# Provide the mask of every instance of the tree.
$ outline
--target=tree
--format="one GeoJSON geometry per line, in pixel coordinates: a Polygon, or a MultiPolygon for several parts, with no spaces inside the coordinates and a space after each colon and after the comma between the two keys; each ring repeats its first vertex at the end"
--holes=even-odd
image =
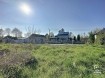
{"type": "Polygon", "coordinates": [[[40,28],[39,30],[36,30],[33,24],[33,27],[30,26],[24,29],[26,29],[25,37],[28,37],[32,34],[40,34],[41,32],[40,28]]]}
{"type": "Polygon", "coordinates": [[[0,37],[3,37],[4,33],[4,31],[1,27],[0,32],[0,37]]]}
{"type": "Polygon", "coordinates": [[[95,36],[91,31],[89,34],[89,43],[91,43],[91,44],[95,42],[95,36]]]}
{"type": "Polygon", "coordinates": [[[96,38],[95,43],[97,44],[101,44],[101,45],[105,44],[105,28],[103,28],[103,29],[99,31],[96,35],[96,38]]]}
{"type": "Polygon", "coordinates": [[[69,38],[72,38],[73,34],[71,31],[69,34],[69,38]]]}
{"type": "Polygon", "coordinates": [[[18,28],[14,28],[12,31],[12,34],[16,37],[22,37],[22,33],[18,28]]]}
{"type": "Polygon", "coordinates": [[[47,32],[45,36],[46,37],[46,41],[49,41],[49,34],[47,32]]]}
{"type": "Polygon", "coordinates": [[[49,35],[50,37],[54,37],[54,33],[52,32],[50,32],[49,35]]]}
{"type": "Polygon", "coordinates": [[[74,36],[73,40],[76,41],[76,36],[74,36]]]}
{"type": "Polygon", "coordinates": [[[40,34],[41,32],[41,30],[39,29],[35,31],[37,32],[35,33],[40,34]]]}
{"type": "Polygon", "coordinates": [[[22,32],[20,30],[18,33],[18,37],[22,38],[20,37],[22,37],[22,32]]]}
{"type": "Polygon", "coordinates": [[[97,28],[93,30],[92,33],[95,34],[96,34],[102,30],[103,29],[97,28]]]}
{"type": "Polygon", "coordinates": [[[80,41],[80,35],[78,33],[77,37],[77,41],[80,41]]]}
{"type": "Polygon", "coordinates": [[[32,34],[36,34],[36,30],[33,25],[33,27],[27,26],[29,27],[25,28],[26,30],[25,37],[28,37],[32,34]]]}
{"type": "Polygon", "coordinates": [[[28,32],[25,34],[25,37],[29,37],[31,34],[32,33],[28,32]]]}
{"type": "Polygon", "coordinates": [[[6,28],[5,31],[5,32],[8,36],[9,34],[10,36],[11,30],[10,28],[6,28]]]}

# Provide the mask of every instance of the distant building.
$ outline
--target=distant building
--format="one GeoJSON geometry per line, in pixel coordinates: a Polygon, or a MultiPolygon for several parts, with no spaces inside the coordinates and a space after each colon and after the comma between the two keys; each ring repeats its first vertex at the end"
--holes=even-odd
{"type": "Polygon", "coordinates": [[[41,44],[45,43],[46,39],[44,35],[34,34],[32,34],[32,35],[25,39],[25,43],[32,43],[41,44]]]}
{"type": "Polygon", "coordinates": [[[15,40],[18,40],[17,37],[7,36],[5,36],[2,40],[2,42],[7,43],[15,43],[15,40]]]}
{"type": "Polygon", "coordinates": [[[10,36],[7,36],[2,39],[3,42],[8,43],[20,43],[18,44],[24,43],[28,43],[38,44],[51,43],[55,44],[54,43],[56,44],[60,44],[67,43],[76,44],[77,42],[77,44],[85,42],[85,41],[83,38],[82,40],[78,42],[74,40],[73,41],[73,36],[72,32],[64,32],[66,31],[62,28],[63,29],[59,30],[57,35],[55,37],[53,33],[50,33],[50,37],[47,33],[47,35],[33,34],[31,35],[27,38],[18,38],[10,36]]]}
{"type": "Polygon", "coordinates": [[[19,38],[13,42],[16,43],[20,44],[21,43],[25,43],[26,38],[19,38]]]}
{"type": "Polygon", "coordinates": [[[17,44],[24,43],[29,43],[38,44],[42,44],[46,42],[46,39],[44,35],[34,34],[33,34],[27,38],[20,38],[9,36],[4,37],[2,40],[2,42],[7,43],[19,43],[17,44]]]}
{"type": "Polygon", "coordinates": [[[50,39],[50,43],[69,43],[71,41],[71,37],[69,32],[65,32],[63,28],[61,30],[60,29],[58,33],[55,37],[51,37],[50,39]]]}

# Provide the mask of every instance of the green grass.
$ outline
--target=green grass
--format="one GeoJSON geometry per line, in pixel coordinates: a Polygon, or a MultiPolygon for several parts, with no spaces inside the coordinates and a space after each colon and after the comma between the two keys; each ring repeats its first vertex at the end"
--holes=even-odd
{"type": "Polygon", "coordinates": [[[0,50],[6,50],[10,52],[7,52],[6,56],[0,57],[0,64],[7,59],[6,61],[8,62],[2,64],[8,67],[7,68],[3,67],[0,67],[2,71],[1,70],[0,77],[1,78],[12,78],[10,77],[17,78],[105,78],[105,46],[87,45],[67,45],[69,44],[61,45],[41,45],[23,44],[0,44],[0,50]],[[16,58],[12,58],[12,56],[15,56],[16,58]],[[12,62],[7,63],[11,60],[12,62]],[[15,59],[15,63],[13,60],[15,59]],[[12,72],[16,71],[15,72],[15,73],[12,72]],[[24,58],[24,62],[23,60],[24,58]],[[98,70],[98,74],[97,72],[98,70]]]}

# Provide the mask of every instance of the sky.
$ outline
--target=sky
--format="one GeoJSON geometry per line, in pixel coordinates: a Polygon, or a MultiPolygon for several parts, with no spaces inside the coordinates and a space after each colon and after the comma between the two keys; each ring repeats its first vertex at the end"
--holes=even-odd
{"type": "Polygon", "coordinates": [[[30,29],[33,29],[33,25],[36,30],[40,30],[42,35],[48,33],[48,29],[50,29],[50,31],[55,33],[56,34],[62,28],[66,29],[65,30],[65,31],[72,32],[75,34],[78,34],[87,33],[92,30],[96,28],[104,28],[105,26],[105,0],[0,0],[0,27],[3,28],[10,28],[12,29],[16,27],[18,28],[25,33],[30,26],[30,29]],[[26,6],[24,9],[22,4],[26,4],[26,6]],[[28,6],[28,10],[27,8],[28,6]]]}

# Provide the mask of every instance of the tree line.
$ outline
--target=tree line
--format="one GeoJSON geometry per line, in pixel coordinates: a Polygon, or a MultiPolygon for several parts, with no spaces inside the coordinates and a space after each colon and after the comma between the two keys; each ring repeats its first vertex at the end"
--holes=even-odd
{"type": "MultiPolygon", "coordinates": [[[[23,32],[19,29],[18,28],[14,28],[12,29],[8,28],[2,29],[1,27],[0,32],[0,37],[9,36],[11,36],[19,38],[23,37],[23,32]]],[[[28,37],[32,34],[37,34],[35,33],[40,34],[41,31],[34,28],[34,26],[32,27],[27,27],[26,29],[26,33],[24,35],[26,37],[28,37]]]]}
{"type": "Polygon", "coordinates": [[[0,37],[4,37],[5,35],[8,36],[13,35],[11,36],[18,37],[22,37],[22,31],[21,31],[17,28],[12,29],[12,30],[9,28],[2,29],[1,27],[0,32],[0,37]]]}
{"type": "MultiPolygon", "coordinates": [[[[98,34],[96,39],[95,37],[96,33],[97,33],[103,29],[95,28],[97,29],[95,29],[87,34],[89,35],[87,36],[82,36],[79,34],[76,36],[74,36],[70,39],[76,41],[82,41],[80,40],[84,39],[86,43],[93,44],[105,44],[105,31],[98,34]]],[[[5,36],[11,36],[12,34],[13,37],[22,38],[22,33],[23,35],[22,31],[17,28],[13,28],[13,29],[8,28],[2,29],[1,27],[0,32],[0,38],[3,38],[5,36]]],[[[33,26],[33,28],[28,27],[27,30],[26,35],[25,33],[25,37],[28,37],[32,34],[36,34],[36,31],[39,35],[40,34],[40,30],[36,30],[33,26]]],[[[49,38],[54,37],[54,33],[53,32],[49,32],[51,33],[45,35],[46,39],[49,40],[49,38]]]]}

